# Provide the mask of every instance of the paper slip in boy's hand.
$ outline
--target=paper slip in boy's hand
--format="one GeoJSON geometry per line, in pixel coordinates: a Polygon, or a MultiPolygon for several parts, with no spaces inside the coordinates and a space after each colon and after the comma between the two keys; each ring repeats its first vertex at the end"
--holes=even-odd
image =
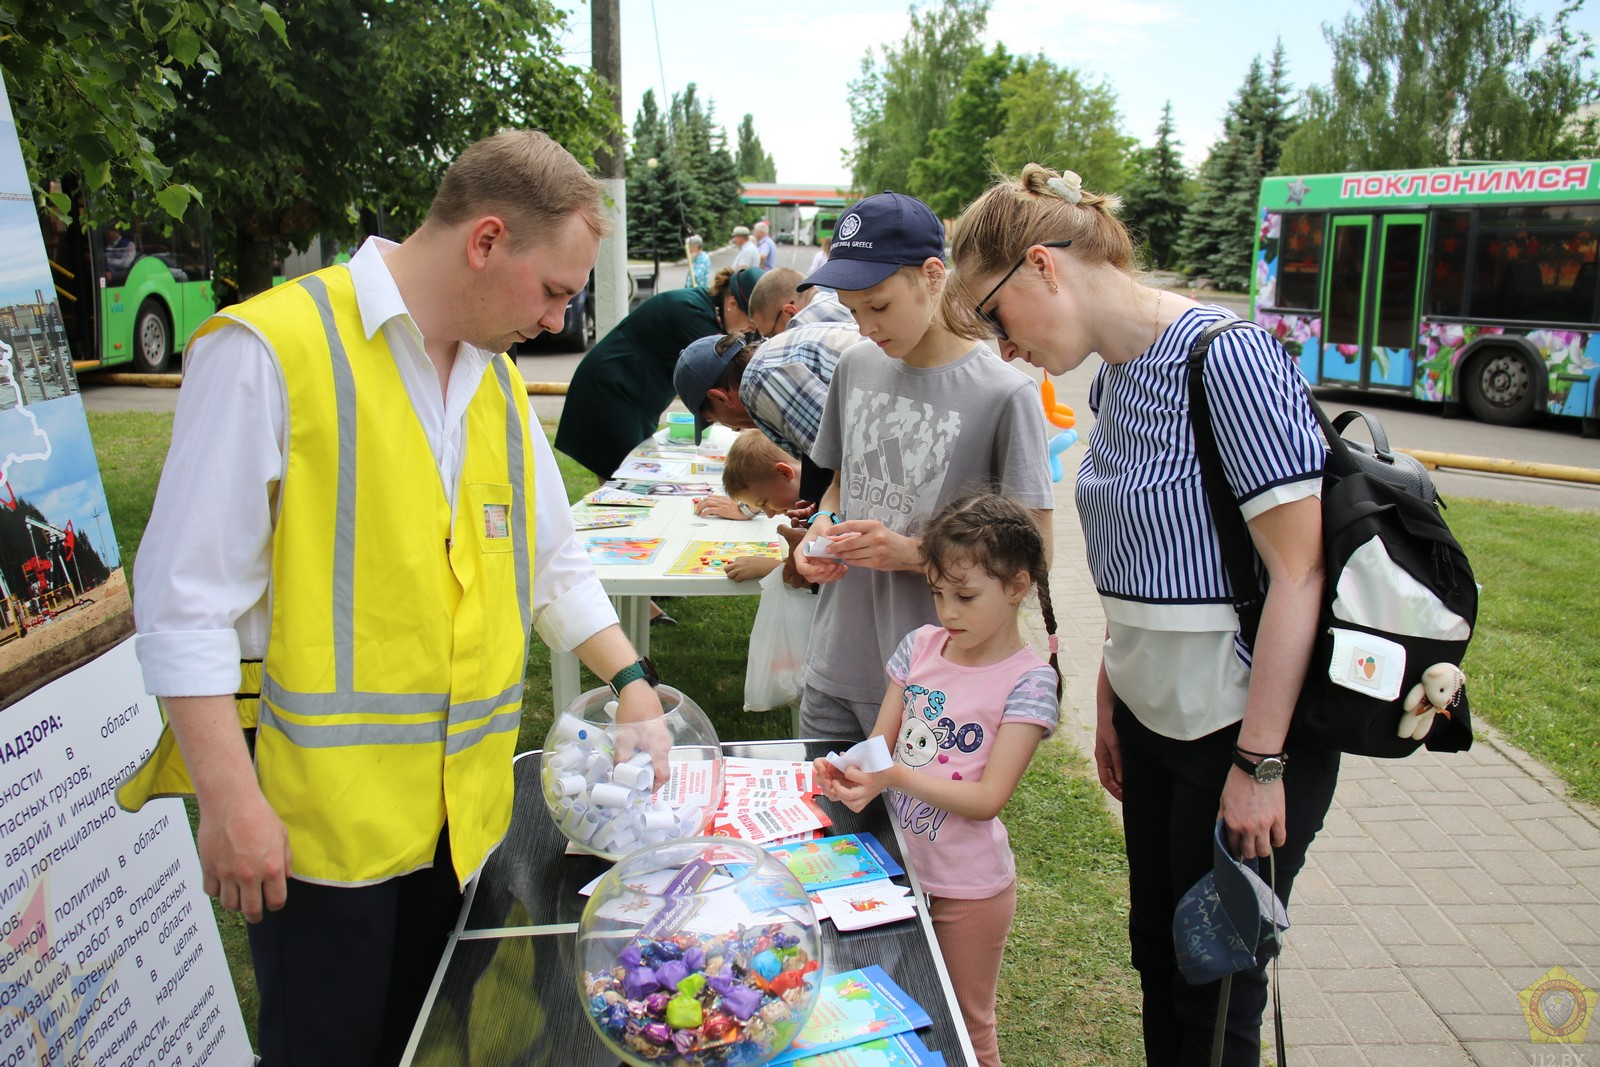
{"type": "Polygon", "coordinates": [[[843,541],[858,536],[854,533],[843,533],[836,535],[819,534],[816,538],[803,542],[803,548],[806,555],[817,558],[836,560],[840,558],[833,554],[829,547],[836,541],[843,541]]]}
{"type": "Polygon", "coordinates": [[[830,752],[825,757],[829,763],[841,771],[851,767],[856,767],[867,773],[876,773],[886,770],[893,765],[893,758],[882,735],[876,735],[859,742],[843,753],[830,752]]]}

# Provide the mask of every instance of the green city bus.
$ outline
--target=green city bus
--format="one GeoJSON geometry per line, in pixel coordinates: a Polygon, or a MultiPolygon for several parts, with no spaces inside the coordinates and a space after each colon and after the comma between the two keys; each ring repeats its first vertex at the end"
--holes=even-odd
{"type": "Polygon", "coordinates": [[[86,228],[75,221],[66,224],[47,211],[40,211],[40,223],[64,327],[76,370],[119,367],[138,372],[156,373],[169,370],[194,330],[217,309],[212,280],[215,267],[203,210],[196,204],[182,221],[172,219],[158,209],[131,208],[113,225],[86,228]]]}
{"type": "Polygon", "coordinates": [[[1485,423],[1524,425],[1540,412],[1581,417],[1585,434],[1600,433],[1600,277],[1595,267],[1600,231],[1600,160],[1466,165],[1437,169],[1272,177],[1262,181],[1251,292],[1253,317],[1286,344],[1309,382],[1407,395],[1452,410],[1463,407],[1485,423]]]}

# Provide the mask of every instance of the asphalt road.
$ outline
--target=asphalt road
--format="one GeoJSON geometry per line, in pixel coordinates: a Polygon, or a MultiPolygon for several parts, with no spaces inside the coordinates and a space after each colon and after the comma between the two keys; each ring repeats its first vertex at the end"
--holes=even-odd
{"type": "MultiPolygon", "coordinates": [[[[1405,399],[1319,387],[1318,396],[1330,416],[1352,407],[1370,412],[1381,421],[1394,447],[1535,462],[1600,470],[1600,440],[1582,438],[1577,419],[1549,419],[1528,428],[1493,427],[1467,418],[1443,419],[1436,408],[1405,399]]],[[[1469,497],[1600,511],[1600,486],[1493,474],[1442,470],[1433,475],[1442,497],[1469,497]]],[[[83,378],[84,405],[90,410],[172,410],[178,390],[98,385],[91,374],[83,378]]],[[[583,354],[542,349],[534,354],[518,356],[518,366],[529,381],[568,382],[583,354]]],[[[1092,373],[1087,369],[1057,380],[1058,399],[1076,411],[1080,435],[1093,423],[1086,399],[1092,373]]],[[[779,245],[778,263],[806,272],[815,248],[779,245]]],[[[558,420],[563,399],[559,396],[534,397],[534,405],[542,420],[558,420]]],[[[660,290],[681,286],[685,275],[684,265],[664,263],[661,267],[660,290]]],[[[1219,297],[1217,301],[1242,315],[1249,309],[1244,301],[1219,297]]],[[[731,260],[731,249],[713,253],[713,263],[719,267],[731,260]]],[[[1351,436],[1360,438],[1363,432],[1352,429],[1351,436]]]]}

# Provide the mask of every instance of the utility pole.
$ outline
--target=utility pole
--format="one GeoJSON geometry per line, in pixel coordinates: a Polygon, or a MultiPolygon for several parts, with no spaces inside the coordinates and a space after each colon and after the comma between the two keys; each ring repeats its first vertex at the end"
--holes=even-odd
{"type": "Polygon", "coordinates": [[[596,335],[602,337],[627,313],[629,282],[627,271],[627,252],[628,248],[625,171],[626,139],[622,129],[620,17],[619,0],[591,0],[592,68],[609,83],[612,106],[619,122],[618,130],[596,155],[598,174],[605,187],[614,233],[602,241],[595,272],[596,335]]]}

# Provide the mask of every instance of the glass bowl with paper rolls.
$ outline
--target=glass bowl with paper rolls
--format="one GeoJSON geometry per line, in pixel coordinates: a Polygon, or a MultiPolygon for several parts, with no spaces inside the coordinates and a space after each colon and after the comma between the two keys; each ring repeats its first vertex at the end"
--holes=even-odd
{"type": "Polygon", "coordinates": [[[555,720],[544,742],[541,789],[553,821],[571,842],[582,850],[613,860],[642,847],[706,833],[722,795],[722,752],[715,730],[698,703],[675,688],[661,684],[657,690],[665,715],[637,723],[617,722],[618,702],[610,688],[597,688],[580,695],[555,720]]]}
{"type": "Polygon", "coordinates": [[[761,1065],[784,1052],[804,1025],[816,1002],[822,978],[822,935],[814,909],[799,881],[785,866],[757,845],[737,839],[706,837],[647,847],[627,855],[602,877],[585,908],[577,933],[577,981],[588,1018],[605,1044],[629,1065],[761,1065]]]}

